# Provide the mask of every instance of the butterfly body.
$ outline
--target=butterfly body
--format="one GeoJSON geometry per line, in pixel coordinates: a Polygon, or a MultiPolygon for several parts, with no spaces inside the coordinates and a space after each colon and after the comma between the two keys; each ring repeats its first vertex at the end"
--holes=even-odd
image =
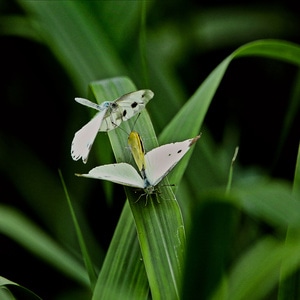
{"type": "Polygon", "coordinates": [[[135,92],[129,93],[122,96],[114,101],[106,101],[100,104],[94,103],[84,98],[75,98],[75,101],[81,104],[99,111],[91,120],[78,131],[75,133],[71,147],[71,155],[74,160],[79,160],[81,157],[84,163],[86,163],[88,158],[89,153],[98,132],[99,131],[106,132],[117,128],[123,121],[127,121],[136,114],[143,110],[148,102],[153,98],[154,94],[151,90],[140,90],[135,92]]]}
{"type": "Polygon", "coordinates": [[[133,131],[129,134],[128,139],[128,144],[130,148],[132,155],[139,170],[142,174],[141,174],[144,179],[145,176],[144,171],[146,167],[145,156],[145,149],[142,140],[140,136],[136,131],[133,131]]]}

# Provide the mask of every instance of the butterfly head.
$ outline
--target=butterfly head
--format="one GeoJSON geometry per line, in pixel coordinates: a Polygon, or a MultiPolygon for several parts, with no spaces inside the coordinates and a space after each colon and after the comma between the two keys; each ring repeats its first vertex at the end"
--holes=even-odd
{"type": "Polygon", "coordinates": [[[105,101],[101,103],[100,106],[101,110],[104,110],[112,106],[113,104],[113,103],[109,101],[105,101]]]}

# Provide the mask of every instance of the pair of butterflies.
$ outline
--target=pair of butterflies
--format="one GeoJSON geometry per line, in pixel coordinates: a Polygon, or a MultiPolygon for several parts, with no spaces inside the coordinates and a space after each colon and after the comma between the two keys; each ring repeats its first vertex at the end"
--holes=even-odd
{"type": "MultiPolygon", "coordinates": [[[[194,143],[200,138],[200,136],[180,142],[168,144],[155,148],[146,153],[141,138],[137,132],[133,131],[129,135],[128,140],[128,144],[140,173],[131,165],[127,163],[118,163],[99,166],[89,171],[89,174],[76,174],[79,176],[111,181],[115,183],[137,188],[144,189],[146,194],[151,194],[155,192],[155,187],[174,167],[183,157],[194,143]]],[[[82,104],[92,107],[100,111],[94,118],[75,134],[72,144],[71,153],[74,160],[82,158],[85,163],[89,152],[98,131],[109,131],[119,126],[122,121],[127,120],[143,109],[148,101],[155,95],[149,90],[141,90],[123,96],[112,102],[105,102],[100,105],[95,104],[86,99],[76,100],[82,104]]]]}
{"type": "Polygon", "coordinates": [[[153,149],[146,153],[145,153],[141,138],[137,132],[132,131],[128,138],[128,144],[140,173],[131,165],[127,163],[118,163],[99,166],[94,168],[87,174],[76,174],[79,176],[110,181],[119,184],[136,188],[144,189],[146,194],[151,194],[155,192],[155,187],[175,166],[183,157],[194,143],[200,138],[200,136],[180,142],[166,144],[153,149]]]}

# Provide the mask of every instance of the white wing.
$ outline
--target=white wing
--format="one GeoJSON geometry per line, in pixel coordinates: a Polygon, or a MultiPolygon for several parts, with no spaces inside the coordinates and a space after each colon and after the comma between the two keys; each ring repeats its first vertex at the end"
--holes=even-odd
{"type": "Polygon", "coordinates": [[[122,121],[126,121],[133,117],[136,114],[142,111],[145,107],[148,102],[153,98],[154,94],[151,90],[141,90],[133,92],[124,95],[112,102],[110,102],[109,108],[108,108],[100,128],[99,131],[109,131],[116,128],[120,125],[122,121]]]}
{"type": "Polygon", "coordinates": [[[90,100],[83,98],[75,98],[75,101],[85,106],[101,111],[99,110],[103,110],[103,106],[102,108],[101,105],[98,104],[90,101],[90,100]]]}
{"type": "Polygon", "coordinates": [[[140,188],[144,188],[144,180],[140,176],[136,170],[130,165],[126,163],[120,163],[116,164],[112,164],[99,166],[94,168],[90,170],[88,174],[76,174],[79,176],[110,181],[119,184],[132,187],[140,188]]]}
{"type": "Polygon", "coordinates": [[[86,163],[88,158],[89,153],[98,131],[109,131],[119,126],[122,121],[126,121],[136,114],[140,112],[154,95],[154,93],[150,90],[140,90],[135,92],[129,93],[124,95],[112,102],[106,101],[99,105],[84,98],[75,98],[75,101],[81,104],[95,109],[99,111],[92,120],[83,127],[77,132],[76,132],[71,145],[71,155],[74,160],[79,160],[81,157],[84,163],[86,163]]]}
{"type": "Polygon", "coordinates": [[[99,112],[98,112],[93,119],[92,119],[84,126],[78,131],[75,134],[72,142],[71,149],[71,157],[72,155],[73,160],[78,160],[82,157],[83,162],[86,163],[88,158],[89,153],[98,132],[106,112],[107,111],[103,110],[99,112]]]}
{"type": "Polygon", "coordinates": [[[153,149],[147,153],[146,152],[145,158],[146,164],[145,173],[148,180],[151,185],[154,186],[158,184],[174,167],[182,158],[187,152],[194,143],[198,140],[200,136],[180,142],[173,143],[164,145],[153,149]]]}

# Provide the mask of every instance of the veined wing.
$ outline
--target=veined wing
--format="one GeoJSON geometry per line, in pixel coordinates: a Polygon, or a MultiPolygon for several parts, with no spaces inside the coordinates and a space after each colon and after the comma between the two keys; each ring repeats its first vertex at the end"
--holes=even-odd
{"type": "Polygon", "coordinates": [[[93,119],[92,119],[78,131],[75,134],[72,142],[71,149],[71,155],[73,159],[74,160],[78,160],[82,157],[83,162],[86,163],[88,158],[89,153],[98,132],[103,120],[104,116],[106,112],[107,111],[103,110],[97,113],[93,119]]]}
{"type": "Polygon", "coordinates": [[[135,169],[130,165],[126,163],[118,163],[116,164],[111,164],[99,166],[94,168],[90,170],[88,174],[76,174],[76,175],[84,177],[105,180],[110,181],[119,184],[132,187],[139,188],[144,188],[144,181],[135,169]]]}
{"type": "Polygon", "coordinates": [[[83,105],[100,111],[106,109],[106,107],[90,101],[90,100],[83,98],[77,98],[79,97],[75,98],[75,101],[83,105]]]}
{"type": "Polygon", "coordinates": [[[168,144],[155,148],[150,151],[146,153],[145,158],[146,164],[145,173],[148,180],[150,184],[154,186],[158,184],[174,167],[182,158],[187,152],[190,148],[201,136],[197,136],[197,137],[180,142],[172,143],[168,144]]]}
{"type": "Polygon", "coordinates": [[[133,92],[124,95],[114,101],[110,102],[109,108],[108,108],[100,128],[99,131],[109,131],[114,129],[120,125],[122,121],[126,121],[133,117],[136,114],[142,111],[145,107],[148,102],[153,98],[154,94],[151,90],[141,90],[133,92]]]}

